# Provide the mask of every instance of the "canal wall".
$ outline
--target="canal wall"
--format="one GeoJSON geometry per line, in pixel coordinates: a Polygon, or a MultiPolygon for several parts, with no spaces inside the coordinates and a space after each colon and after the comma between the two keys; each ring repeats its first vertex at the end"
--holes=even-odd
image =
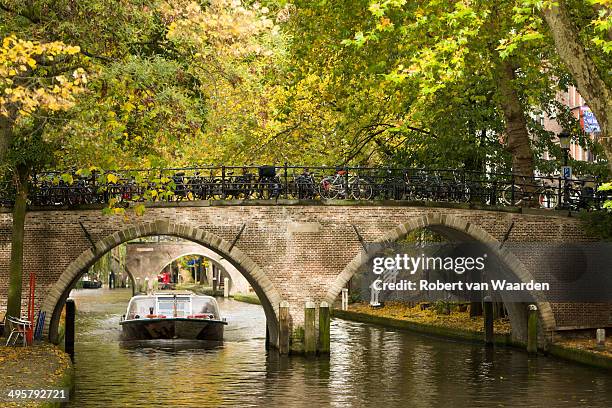
{"type": "MultiPolygon", "coordinates": [[[[450,339],[454,339],[481,343],[485,344],[484,332],[479,332],[410,321],[347,310],[333,309],[332,316],[336,318],[381,326],[389,328],[412,331],[417,333],[450,339]]],[[[558,344],[549,344],[547,342],[541,350],[543,354],[553,356],[574,362],[604,369],[612,370],[612,358],[605,355],[579,349],[573,348],[558,344]]],[[[502,346],[509,346],[517,348],[525,349],[526,344],[523,342],[518,342],[512,339],[512,336],[505,334],[495,334],[493,341],[495,345],[502,346]]]]}
{"type": "MultiPolygon", "coordinates": [[[[386,327],[412,331],[423,334],[432,335],[440,337],[469,341],[480,342],[484,343],[484,333],[460,329],[456,328],[444,327],[431,324],[421,323],[374,315],[370,314],[338,309],[333,309],[332,316],[337,318],[365,323],[373,324],[386,327]]],[[[495,334],[494,343],[498,345],[523,347],[525,343],[520,343],[512,340],[512,336],[508,334],[495,334]]]]}

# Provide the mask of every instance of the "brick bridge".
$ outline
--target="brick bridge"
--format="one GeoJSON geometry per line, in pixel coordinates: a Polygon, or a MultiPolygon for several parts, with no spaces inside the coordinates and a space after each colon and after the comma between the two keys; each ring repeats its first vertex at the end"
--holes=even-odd
{"type": "MultiPolygon", "coordinates": [[[[356,270],[367,260],[362,241],[369,242],[398,240],[414,229],[428,228],[453,240],[475,240],[488,244],[507,269],[523,281],[546,280],[549,272],[539,266],[539,249],[512,251],[512,245],[524,242],[577,242],[590,240],[584,234],[580,221],[561,213],[543,210],[494,210],[472,209],[462,205],[441,207],[405,205],[401,202],[376,202],[362,203],[279,201],[222,201],[151,204],[143,216],[103,215],[100,208],[80,209],[33,209],[27,214],[24,259],[24,306],[27,295],[27,273],[34,271],[37,276],[36,307],[48,312],[44,332],[53,342],[57,337],[58,320],[65,300],[76,281],[103,254],[119,244],[141,237],[156,235],[169,235],[192,241],[223,257],[245,277],[258,295],[265,311],[270,342],[274,347],[279,344],[278,312],[281,301],[288,301],[291,327],[291,350],[298,352],[303,346],[302,339],[305,301],[333,303],[356,270]]],[[[541,298],[538,304],[541,332],[550,334],[555,330],[612,326],[611,304],[558,304],[541,298]]],[[[0,213],[0,311],[6,310],[10,245],[11,215],[7,210],[0,213]]],[[[507,303],[514,339],[520,341],[526,338],[526,303],[507,303]]]]}
{"type": "MultiPolygon", "coordinates": [[[[148,277],[150,289],[153,281],[165,266],[176,260],[188,255],[200,255],[206,257],[215,265],[215,269],[219,268],[221,280],[225,277],[230,278],[230,285],[229,292],[232,296],[237,293],[246,293],[250,290],[248,282],[236,267],[218,253],[206,247],[190,241],[172,242],[132,242],[127,245],[126,258],[126,268],[133,278],[138,279],[142,282],[148,277]]],[[[212,278],[212,270],[209,270],[208,281],[212,278]]]]}

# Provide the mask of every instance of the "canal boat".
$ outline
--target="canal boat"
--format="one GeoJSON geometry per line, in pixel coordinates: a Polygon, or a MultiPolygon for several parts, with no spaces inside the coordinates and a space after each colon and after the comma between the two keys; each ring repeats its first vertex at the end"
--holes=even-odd
{"type": "Polygon", "coordinates": [[[90,277],[89,275],[85,275],[82,279],[82,288],[85,289],[97,289],[102,287],[102,282],[98,279],[95,277],[90,277]]]}
{"type": "Polygon", "coordinates": [[[140,295],[132,297],[128,305],[127,312],[121,319],[120,324],[122,326],[123,340],[178,339],[217,341],[222,341],[224,328],[227,323],[225,319],[221,319],[217,302],[214,297],[195,294],[183,291],[165,291],[154,293],[150,295],[140,295]]]}

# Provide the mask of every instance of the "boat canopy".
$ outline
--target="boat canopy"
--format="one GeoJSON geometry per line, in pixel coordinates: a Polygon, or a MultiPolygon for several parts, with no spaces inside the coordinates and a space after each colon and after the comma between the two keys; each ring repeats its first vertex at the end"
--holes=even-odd
{"type": "Polygon", "coordinates": [[[157,316],[170,317],[189,317],[203,315],[213,315],[213,319],[219,319],[220,317],[218,305],[215,299],[209,296],[204,296],[181,294],[156,294],[147,296],[135,296],[130,301],[127,312],[126,319],[136,319],[157,316]]]}

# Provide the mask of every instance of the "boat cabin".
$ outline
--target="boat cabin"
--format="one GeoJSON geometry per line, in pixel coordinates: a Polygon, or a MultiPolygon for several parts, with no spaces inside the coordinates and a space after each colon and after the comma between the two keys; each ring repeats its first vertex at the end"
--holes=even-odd
{"type": "Polygon", "coordinates": [[[216,301],[213,297],[196,295],[189,293],[155,293],[152,295],[143,295],[135,296],[130,300],[127,311],[126,320],[141,319],[148,319],[171,318],[205,319],[220,320],[219,308],[216,301]]]}

